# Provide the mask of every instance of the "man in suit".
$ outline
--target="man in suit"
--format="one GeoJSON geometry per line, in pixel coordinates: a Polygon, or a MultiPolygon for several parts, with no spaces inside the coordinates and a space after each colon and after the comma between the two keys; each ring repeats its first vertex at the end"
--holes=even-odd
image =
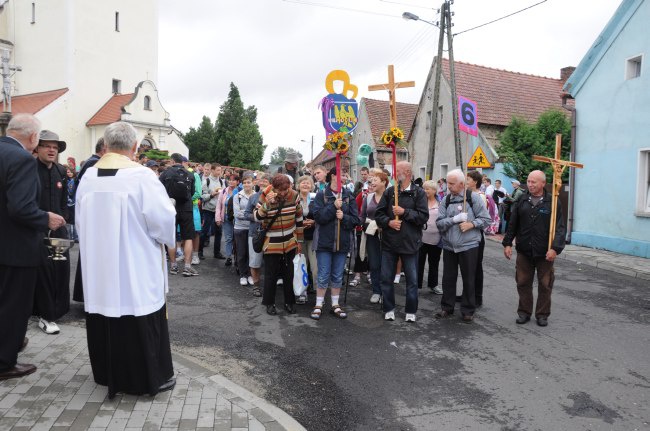
{"type": "Polygon", "coordinates": [[[19,377],[33,373],[36,369],[35,365],[17,363],[18,352],[27,344],[25,336],[28,320],[31,314],[37,273],[36,269],[40,263],[40,250],[43,234],[48,228],[54,230],[65,226],[65,219],[60,215],[40,210],[38,205],[40,188],[35,159],[30,155],[39,143],[40,121],[33,116],[26,114],[18,114],[9,122],[6,137],[0,137],[0,380],[19,377]]]}

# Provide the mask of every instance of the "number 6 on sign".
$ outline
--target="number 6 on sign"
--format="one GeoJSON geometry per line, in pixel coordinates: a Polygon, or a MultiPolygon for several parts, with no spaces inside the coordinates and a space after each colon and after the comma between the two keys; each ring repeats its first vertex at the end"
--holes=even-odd
{"type": "Polygon", "coordinates": [[[460,96],[458,98],[458,107],[459,129],[473,136],[478,136],[477,105],[475,101],[460,96]]]}

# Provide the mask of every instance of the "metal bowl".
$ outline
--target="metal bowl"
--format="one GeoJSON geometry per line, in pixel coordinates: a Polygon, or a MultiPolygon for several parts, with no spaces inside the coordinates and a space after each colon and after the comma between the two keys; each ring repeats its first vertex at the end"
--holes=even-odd
{"type": "Polygon", "coordinates": [[[53,254],[49,257],[53,260],[64,261],[68,259],[62,254],[69,250],[74,244],[74,240],[48,237],[44,239],[44,243],[53,254]]]}

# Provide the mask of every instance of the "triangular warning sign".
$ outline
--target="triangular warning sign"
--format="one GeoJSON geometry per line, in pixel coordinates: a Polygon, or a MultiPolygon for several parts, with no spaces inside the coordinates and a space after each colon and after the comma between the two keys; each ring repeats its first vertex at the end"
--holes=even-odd
{"type": "Polygon", "coordinates": [[[484,152],[479,145],[473,154],[468,161],[467,166],[469,168],[490,168],[492,167],[486,156],[484,152]]]}

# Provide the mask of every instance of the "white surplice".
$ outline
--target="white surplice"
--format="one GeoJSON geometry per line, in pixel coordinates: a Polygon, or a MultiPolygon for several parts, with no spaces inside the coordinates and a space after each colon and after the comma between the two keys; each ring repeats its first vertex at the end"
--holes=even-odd
{"type": "Polygon", "coordinates": [[[158,310],[164,305],[168,284],[164,245],[175,247],[175,222],[176,212],[162,184],[152,171],[116,153],[107,153],[92,167],[87,170],[76,192],[76,226],[79,236],[85,311],[111,317],[148,315],[158,310]],[[111,174],[110,169],[118,169],[114,175],[98,176],[99,172],[111,174]]]}

